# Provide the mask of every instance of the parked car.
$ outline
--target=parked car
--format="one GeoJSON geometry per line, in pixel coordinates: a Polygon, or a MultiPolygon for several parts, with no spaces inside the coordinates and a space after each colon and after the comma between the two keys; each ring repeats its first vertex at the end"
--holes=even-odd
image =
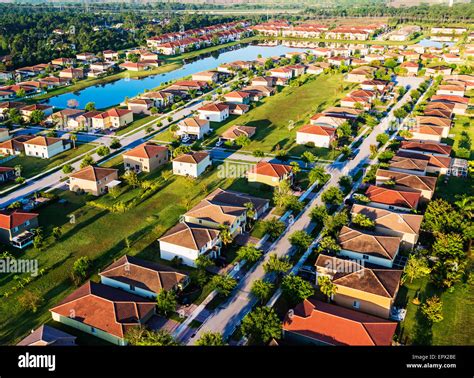
{"type": "Polygon", "coordinates": [[[218,147],[222,146],[224,142],[224,141],[220,139],[216,142],[215,146],[218,147]]]}

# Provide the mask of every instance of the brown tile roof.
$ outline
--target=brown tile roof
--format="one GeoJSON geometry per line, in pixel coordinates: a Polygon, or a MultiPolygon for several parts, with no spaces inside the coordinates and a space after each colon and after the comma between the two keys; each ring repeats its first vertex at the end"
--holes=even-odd
{"type": "Polygon", "coordinates": [[[234,92],[230,92],[224,95],[224,97],[237,98],[247,98],[251,95],[247,92],[243,91],[232,91],[234,92]]]}
{"type": "Polygon", "coordinates": [[[158,145],[151,142],[146,142],[126,152],[122,155],[127,156],[147,159],[153,158],[157,156],[161,153],[169,149],[165,146],[158,145]]]}
{"type": "Polygon", "coordinates": [[[186,279],[187,275],[178,272],[167,266],[157,264],[130,256],[125,255],[103,270],[99,275],[105,277],[152,292],[158,293],[164,290],[168,291],[173,289],[186,279]]]}
{"type": "Polygon", "coordinates": [[[395,156],[389,161],[389,168],[395,168],[407,170],[411,170],[420,172],[424,172],[426,170],[428,163],[427,161],[418,159],[411,158],[407,157],[395,156]]]}
{"type": "Polygon", "coordinates": [[[332,280],[334,284],[388,298],[395,298],[399,287],[401,277],[403,270],[381,269],[370,269],[359,264],[355,261],[319,254],[315,264],[317,271],[326,272],[332,275],[332,280]]]}
{"type": "Polygon", "coordinates": [[[110,117],[121,117],[127,114],[132,113],[134,113],[130,110],[126,109],[113,108],[104,113],[110,117]]]}
{"type": "Polygon", "coordinates": [[[419,125],[414,127],[412,131],[415,133],[430,135],[442,136],[444,127],[435,126],[429,125],[419,125]]]}
{"type": "Polygon", "coordinates": [[[93,166],[88,166],[70,175],[70,177],[90,181],[96,182],[114,173],[118,172],[118,169],[109,168],[105,168],[93,166]]]}
{"type": "Polygon", "coordinates": [[[418,116],[417,115],[416,120],[418,124],[424,124],[438,126],[446,127],[450,127],[452,122],[450,118],[446,118],[429,116],[418,116]]]}
{"type": "Polygon", "coordinates": [[[200,250],[210,242],[216,239],[219,235],[219,230],[214,229],[190,223],[183,222],[177,224],[162,236],[159,241],[165,242],[194,250],[200,250]]]}
{"type": "Polygon", "coordinates": [[[354,204],[351,210],[351,214],[362,214],[374,221],[376,226],[403,233],[412,234],[419,234],[420,229],[423,218],[422,215],[398,212],[362,205],[354,204]]]}
{"type": "Polygon", "coordinates": [[[294,314],[291,318],[287,315],[283,323],[283,330],[299,334],[332,345],[365,346],[390,346],[398,323],[331,304],[326,303],[310,298],[301,303],[294,309],[294,314]]]}
{"type": "Polygon", "coordinates": [[[468,104],[469,102],[469,98],[465,97],[458,96],[452,95],[434,95],[431,97],[431,101],[451,102],[454,103],[468,104]]]}
{"type": "Polygon", "coordinates": [[[192,164],[198,164],[209,156],[209,153],[205,152],[193,152],[189,153],[183,154],[173,159],[173,161],[180,162],[182,162],[192,164]]]}
{"type": "Polygon", "coordinates": [[[292,171],[292,166],[288,165],[271,163],[270,162],[260,161],[254,166],[252,168],[250,172],[260,175],[274,177],[281,179],[287,175],[292,171]]]}
{"type": "Polygon", "coordinates": [[[447,155],[448,156],[451,154],[452,148],[451,146],[444,144],[437,143],[433,142],[415,141],[402,141],[400,148],[403,149],[424,152],[428,152],[447,155]]]}
{"type": "Polygon", "coordinates": [[[416,209],[420,200],[421,194],[417,192],[411,192],[389,189],[370,185],[365,194],[370,200],[372,202],[380,203],[388,205],[403,207],[409,209],[416,209]]]}
{"type": "Polygon", "coordinates": [[[227,130],[222,133],[221,137],[228,140],[233,140],[242,135],[246,136],[250,138],[254,135],[256,131],[256,127],[249,126],[235,125],[233,126],[232,126],[227,130]]]}
{"type": "Polygon", "coordinates": [[[28,135],[22,135],[5,141],[0,143],[0,149],[7,149],[12,150],[19,149],[23,149],[23,145],[25,142],[34,138],[34,136],[28,135]]]}
{"type": "Polygon", "coordinates": [[[377,179],[378,181],[380,177],[393,180],[396,185],[402,186],[413,189],[420,190],[428,190],[434,192],[436,186],[437,178],[430,176],[424,176],[404,173],[382,169],[378,169],[376,173],[377,179]]]}
{"type": "Polygon", "coordinates": [[[49,146],[59,142],[63,142],[63,139],[58,138],[39,136],[37,136],[33,138],[24,143],[29,144],[41,146],[49,146]]]}
{"type": "Polygon", "coordinates": [[[225,190],[218,188],[184,215],[211,221],[222,224],[232,224],[236,217],[240,216],[246,212],[245,204],[251,202],[254,206],[255,210],[259,211],[261,209],[268,203],[268,200],[252,196],[242,193],[225,190]]]}
{"type": "Polygon", "coordinates": [[[400,152],[397,152],[397,156],[407,157],[416,159],[420,159],[427,160],[428,162],[428,167],[449,168],[451,163],[451,158],[446,156],[440,156],[420,154],[411,152],[398,151],[400,152]]]}
{"type": "Polygon", "coordinates": [[[203,106],[198,109],[198,110],[216,112],[221,112],[229,108],[229,106],[225,104],[221,103],[215,104],[217,103],[212,103],[203,106]]]}
{"type": "Polygon", "coordinates": [[[87,325],[101,330],[120,338],[123,338],[128,330],[133,327],[138,325],[154,311],[155,306],[155,302],[105,285],[89,281],[68,296],[56,306],[50,309],[50,311],[65,317],[69,317],[74,314],[73,319],[87,325]]]}
{"type": "Polygon", "coordinates": [[[209,121],[207,120],[202,120],[197,117],[188,117],[178,122],[186,126],[197,127],[201,128],[209,124],[209,121]]]}
{"type": "Polygon", "coordinates": [[[40,215],[36,213],[31,213],[20,211],[12,211],[14,212],[6,211],[0,211],[0,229],[10,230],[25,223],[26,222],[38,217],[40,215]]]}
{"type": "Polygon", "coordinates": [[[338,236],[338,241],[342,249],[352,251],[363,254],[372,255],[376,257],[393,260],[398,252],[399,246],[401,241],[400,237],[375,234],[373,233],[364,233],[346,226],[344,226],[341,230],[338,236]]]}

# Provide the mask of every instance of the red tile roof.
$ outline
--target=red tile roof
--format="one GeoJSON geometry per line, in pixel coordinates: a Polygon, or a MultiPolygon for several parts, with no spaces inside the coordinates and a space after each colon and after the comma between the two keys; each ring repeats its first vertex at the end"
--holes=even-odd
{"type": "Polygon", "coordinates": [[[331,304],[326,303],[310,298],[299,304],[294,310],[294,315],[290,317],[287,315],[283,323],[283,329],[288,332],[299,334],[330,345],[367,346],[390,346],[398,323],[331,304]]]}
{"type": "Polygon", "coordinates": [[[318,135],[327,136],[331,138],[335,135],[336,129],[331,127],[328,127],[320,125],[304,125],[299,131],[298,129],[298,133],[302,133],[318,135]]]}
{"type": "Polygon", "coordinates": [[[148,159],[155,157],[162,152],[169,151],[167,147],[155,144],[150,142],[145,143],[140,145],[126,152],[122,155],[127,156],[148,159]]]}
{"type": "Polygon", "coordinates": [[[15,211],[10,213],[5,211],[0,211],[0,229],[10,230],[23,224],[27,221],[37,218],[40,215],[36,213],[30,213],[19,211],[15,211]]]}
{"type": "Polygon", "coordinates": [[[411,209],[416,209],[418,205],[421,195],[419,192],[409,192],[379,187],[372,185],[370,185],[365,194],[371,201],[388,205],[397,206],[403,207],[411,209]]]}
{"type": "Polygon", "coordinates": [[[290,165],[278,164],[267,162],[261,161],[252,168],[250,172],[260,175],[274,177],[281,179],[287,175],[292,171],[292,167],[290,165]]]}

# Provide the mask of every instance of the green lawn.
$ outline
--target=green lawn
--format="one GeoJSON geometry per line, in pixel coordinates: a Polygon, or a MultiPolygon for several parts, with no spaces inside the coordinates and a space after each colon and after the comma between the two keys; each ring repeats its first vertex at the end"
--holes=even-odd
{"type": "Polygon", "coordinates": [[[401,324],[401,341],[406,344],[425,345],[474,345],[474,313],[472,310],[474,303],[474,286],[466,283],[462,283],[455,285],[453,292],[441,291],[429,283],[427,279],[423,279],[407,283],[401,288],[397,300],[397,304],[407,304],[407,315],[405,319],[401,324]],[[427,324],[420,311],[420,306],[411,303],[417,291],[419,291],[421,301],[436,294],[440,297],[443,304],[443,321],[432,326],[427,324]]]}
{"type": "Polygon", "coordinates": [[[296,131],[303,125],[308,123],[311,116],[335,104],[348,91],[355,86],[343,82],[342,74],[328,75],[323,75],[315,77],[310,77],[306,83],[298,87],[286,87],[272,97],[265,98],[262,102],[243,116],[230,116],[226,122],[220,123],[211,123],[215,134],[208,140],[208,144],[213,143],[222,133],[233,125],[239,124],[258,127],[256,133],[252,138],[252,142],[243,149],[248,151],[261,150],[270,153],[279,150],[287,150],[290,155],[299,155],[305,151],[310,150],[321,159],[330,159],[333,155],[327,148],[314,148],[310,149],[304,146],[295,145],[296,131]],[[294,122],[295,126],[292,130],[288,130],[288,125],[290,120],[294,122]]]}
{"type": "Polygon", "coordinates": [[[455,116],[454,124],[450,131],[450,135],[453,134],[455,138],[447,138],[442,141],[452,146],[456,157],[467,158],[471,160],[474,159],[474,119],[466,116],[455,116]],[[460,148],[466,149],[470,151],[469,157],[459,153],[460,148]]]}
{"type": "MultiPolygon", "coordinates": [[[[120,136],[125,134],[140,127],[149,122],[157,118],[159,116],[152,115],[148,116],[144,115],[136,115],[135,113],[134,118],[135,119],[132,123],[116,132],[115,135],[120,136]]],[[[151,125],[153,127],[156,129],[156,123],[151,125]]]]}
{"type": "Polygon", "coordinates": [[[77,145],[77,148],[72,148],[49,159],[44,159],[26,156],[19,156],[4,163],[3,166],[14,167],[18,165],[22,167],[21,171],[23,177],[28,178],[32,177],[55,167],[56,167],[65,162],[89,151],[96,147],[94,144],[83,144],[81,145],[77,145]]]}
{"type": "MultiPolygon", "coordinates": [[[[175,176],[165,182],[153,173],[145,178],[162,184],[161,190],[125,213],[112,213],[84,204],[94,198],[69,192],[59,192],[60,199],[67,200],[65,203],[55,202],[40,210],[40,223],[47,238],[45,246],[40,251],[30,248],[23,251],[14,251],[14,256],[29,259],[38,259],[39,268],[45,269],[44,275],[38,277],[24,288],[13,292],[16,281],[12,275],[1,275],[0,280],[0,293],[10,292],[9,297],[3,297],[0,303],[0,344],[15,343],[33,328],[51,318],[48,309],[57,303],[74,289],[70,280],[70,274],[73,262],[80,256],[88,256],[93,262],[93,274],[97,272],[125,253],[163,263],[159,257],[156,239],[177,222],[180,215],[217,187],[228,188],[266,197],[271,197],[272,192],[262,192],[260,186],[246,185],[245,178],[219,178],[218,170],[216,169],[196,180],[175,176]],[[18,301],[25,289],[38,293],[42,300],[37,313],[25,310],[18,301]],[[57,243],[50,237],[52,229],[57,226],[62,226],[63,236],[57,243]],[[75,224],[70,223],[70,214],[75,216],[75,224]]],[[[117,158],[116,165],[121,162],[117,158]]],[[[125,191],[124,196],[130,195],[125,191]]]]}

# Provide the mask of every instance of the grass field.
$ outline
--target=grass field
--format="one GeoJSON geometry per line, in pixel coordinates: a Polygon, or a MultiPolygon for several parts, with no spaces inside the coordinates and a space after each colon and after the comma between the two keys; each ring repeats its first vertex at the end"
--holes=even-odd
{"type": "Polygon", "coordinates": [[[20,165],[21,167],[22,177],[29,178],[44,172],[55,167],[56,167],[65,162],[89,151],[97,146],[91,144],[84,144],[76,146],[77,148],[72,148],[49,159],[44,159],[26,156],[19,156],[3,164],[4,166],[13,167],[20,165]]]}
{"type": "MultiPolygon", "coordinates": [[[[398,304],[407,305],[407,317],[401,324],[402,328],[402,341],[411,344],[454,345],[474,345],[474,314],[472,310],[474,303],[474,286],[464,282],[458,283],[452,292],[440,290],[431,283],[427,277],[411,283],[407,282],[400,290],[397,300],[398,304]],[[443,303],[443,321],[432,326],[427,323],[421,314],[418,306],[411,302],[419,290],[421,301],[436,294],[440,297],[443,303]]],[[[451,202],[456,201],[456,196],[467,193],[473,186],[473,178],[466,179],[462,178],[450,177],[445,185],[443,176],[438,180],[435,197],[444,199],[451,202]]],[[[474,261],[471,253],[468,270],[472,270],[474,261]]]]}
{"type": "MultiPolygon", "coordinates": [[[[247,151],[261,150],[270,153],[279,150],[287,150],[290,155],[299,155],[306,150],[310,150],[321,159],[327,159],[333,156],[327,148],[314,148],[310,149],[296,144],[296,131],[303,125],[308,123],[311,116],[333,105],[348,91],[355,85],[344,83],[342,74],[328,75],[322,75],[315,77],[309,77],[308,81],[299,87],[286,87],[272,97],[265,98],[262,103],[242,116],[230,116],[226,122],[220,123],[211,123],[215,133],[205,143],[209,145],[216,141],[219,135],[232,126],[237,124],[257,127],[256,133],[252,138],[251,143],[243,149],[247,151]],[[290,121],[294,122],[295,127],[289,131],[288,126],[290,121]]],[[[161,134],[155,138],[162,140],[161,134]]],[[[162,137],[169,138],[168,134],[162,137]]]]}
{"type": "MultiPolygon", "coordinates": [[[[60,199],[67,202],[56,202],[40,210],[40,223],[47,237],[54,227],[61,226],[63,233],[62,238],[56,242],[49,236],[42,251],[31,248],[21,252],[14,252],[15,256],[27,259],[38,259],[39,269],[45,269],[44,275],[38,277],[24,288],[17,291],[11,289],[17,284],[13,274],[0,276],[0,293],[12,292],[7,298],[2,298],[0,305],[0,344],[13,343],[40,324],[51,319],[48,309],[57,303],[74,289],[70,279],[71,266],[78,257],[87,256],[93,261],[93,274],[97,272],[125,253],[138,256],[155,261],[160,261],[156,239],[177,222],[180,215],[203,198],[206,194],[219,187],[242,191],[265,197],[271,197],[272,193],[263,191],[258,185],[248,185],[244,178],[220,178],[216,169],[196,180],[191,180],[175,176],[165,182],[159,177],[159,173],[152,173],[146,179],[160,182],[161,190],[125,213],[112,213],[85,204],[91,197],[78,195],[70,192],[59,192],[60,199]],[[25,309],[19,304],[19,299],[26,289],[36,293],[43,299],[36,314],[25,309]],[[73,213],[77,222],[71,225],[69,217],[73,213]]],[[[118,158],[110,163],[121,164],[121,160],[118,158]]],[[[130,196],[125,191],[124,196],[130,196]]],[[[117,201],[122,200],[120,196],[117,201]]]]}
{"type": "Polygon", "coordinates": [[[455,116],[454,124],[450,131],[450,135],[453,134],[455,138],[448,138],[443,141],[452,146],[455,153],[456,157],[467,158],[471,160],[474,159],[474,119],[466,116],[455,116]],[[470,155],[469,157],[458,154],[461,147],[470,151],[470,155]]]}

